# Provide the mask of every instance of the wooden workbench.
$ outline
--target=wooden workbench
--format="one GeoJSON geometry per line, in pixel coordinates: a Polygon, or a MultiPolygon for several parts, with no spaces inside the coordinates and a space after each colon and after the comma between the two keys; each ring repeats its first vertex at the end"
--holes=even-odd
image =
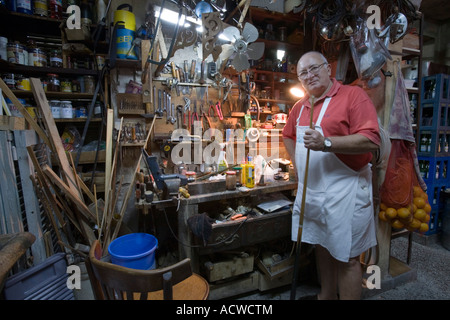
{"type": "MultiPolygon", "coordinates": [[[[181,198],[179,203],[165,203],[154,206],[156,207],[179,206],[177,213],[178,227],[178,245],[179,259],[190,258],[193,271],[201,274],[204,268],[202,264],[206,258],[213,254],[219,254],[232,251],[237,253],[244,248],[284,239],[289,240],[291,233],[291,211],[289,207],[272,212],[250,217],[246,220],[221,222],[212,224],[212,232],[205,247],[202,240],[195,236],[190,229],[187,222],[190,217],[206,212],[210,216],[217,215],[227,205],[236,210],[236,202],[251,207],[276,193],[282,193],[294,201],[297,187],[297,181],[275,181],[263,186],[256,186],[243,191],[239,189],[231,191],[216,192],[190,196],[189,198],[181,198]]],[[[256,260],[254,270],[245,280],[237,283],[232,281],[226,284],[221,283],[220,289],[214,293],[214,284],[211,284],[211,292],[215,298],[221,298],[253,290],[260,289],[262,276],[256,269],[256,260]]],[[[151,204],[140,201],[138,208],[147,211],[151,204]]],[[[287,274],[287,280],[291,281],[291,276],[287,274]]],[[[264,281],[264,286],[268,285],[264,281]]]]}

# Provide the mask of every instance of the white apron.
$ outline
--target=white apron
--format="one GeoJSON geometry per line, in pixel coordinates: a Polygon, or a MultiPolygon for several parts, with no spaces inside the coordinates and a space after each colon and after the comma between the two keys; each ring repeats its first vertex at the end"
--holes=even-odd
{"type": "MultiPolygon", "coordinates": [[[[369,164],[358,171],[354,171],[339,159],[334,153],[310,150],[310,154],[305,206],[302,235],[301,242],[320,245],[326,248],[335,259],[346,262],[352,257],[358,256],[365,251],[376,245],[375,227],[373,214],[371,172],[369,164]]],[[[303,142],[304,132],[310,126],[299,126],[299,120],[304,107],[303,105],[297,120],[296,135],[295,161],[298,169],[298,189],[293,209],[291,241],[297,241],[298,230],[307,152],[303,142]]],[[[323,136],[323,131],[320,124],[331,99],[329,96],[324,102],[314,129],[318,130],[323,136]]]]}

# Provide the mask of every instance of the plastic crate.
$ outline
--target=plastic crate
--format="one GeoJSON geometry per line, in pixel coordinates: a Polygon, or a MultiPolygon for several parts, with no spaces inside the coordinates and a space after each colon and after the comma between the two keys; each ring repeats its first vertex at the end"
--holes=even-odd
{"type": "Polygon", "coordinates": [[[64,253],[57,253],[47,259],[43,262],[23,272],[14,275],[6,280],[4,288],[4,296],[6,300],[74,300],[73,291],[67,287],[67,281],[68,277],[67,270],[67,265],[64,253]]]}
{"type": "Polygon", "coordinates": [[[438,100],[436,101],[422,102],[420,109],[420,128],[428,130],[438,130],[445,129],[450,130],[450,110],[449,112],[450,105],[449,101],[438,100]]]}
{"type": "Polygon", "coordinates": [[[450,184],[450,157],[438,157],[422,156],[418,156],[419,168],[423,179],[427,185],[433,187],[434,185],[445,186],[450,184]]]}
{"type": "Polygon", "coordinates": [[[421,91],[421,98],[422,102],[440,101],[449,100],[450,98],[449,88],[450,84],[450,76],[446,74],[437,74],[429,76],[422,78],[421,91]],[[434,91],[432,89],[434,85],[434,91]]]}
{"type": "Polygon", "coordinates": [[[450,150],[449,146],[450,142],[450,129],[444,130],[445,129],[435,130],[430,130],[421,129],[419,132],[417,154],[421,156],[450,157],[450,150]]]}

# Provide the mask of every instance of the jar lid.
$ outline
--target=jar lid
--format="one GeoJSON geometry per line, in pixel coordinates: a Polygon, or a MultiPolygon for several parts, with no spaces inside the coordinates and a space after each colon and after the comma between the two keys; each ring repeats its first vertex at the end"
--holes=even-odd
{"type": "Polygon", "coordinates": [[[227,171],[226,174],[229,175],[234,175],[237,173],[234,171],[227,171]]]}
{"type": "Polygon", "coordinates": [[[46,75],[53,77],[58,77],[58,75],[56,74],[52,74],[50,73],[46,75]]]}
{"type": "Polygon", "coordinates": [[[242,167],[238,166],[234,167],[233,166],[233,170],[242,170],[242,167]]]}
{"type": "Polygon", "coordinates": [[[196,172],[192,171],[188,171],[184,174],[187,176],[197,175],[196,174],[196,172]]]}

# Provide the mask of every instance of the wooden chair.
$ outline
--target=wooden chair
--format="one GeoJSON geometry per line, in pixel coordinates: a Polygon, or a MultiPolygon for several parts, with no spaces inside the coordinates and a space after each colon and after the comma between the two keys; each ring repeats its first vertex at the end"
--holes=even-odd
{"type": "Polygon", "coordinates": [[[149,270],[141,270],[133,269],[113,264],[104,260],[111,260],[106,257],[102,259],[102,250],[99,241],[95,241],[92,246],[86,264],[87,269],[91,282],[94,295],[97,300],[207,300],[209,293],[209,284],[204,278],[192,272],[190,263],[190,259],[185,259],[171,266],[165,268],[149,270]]]}

